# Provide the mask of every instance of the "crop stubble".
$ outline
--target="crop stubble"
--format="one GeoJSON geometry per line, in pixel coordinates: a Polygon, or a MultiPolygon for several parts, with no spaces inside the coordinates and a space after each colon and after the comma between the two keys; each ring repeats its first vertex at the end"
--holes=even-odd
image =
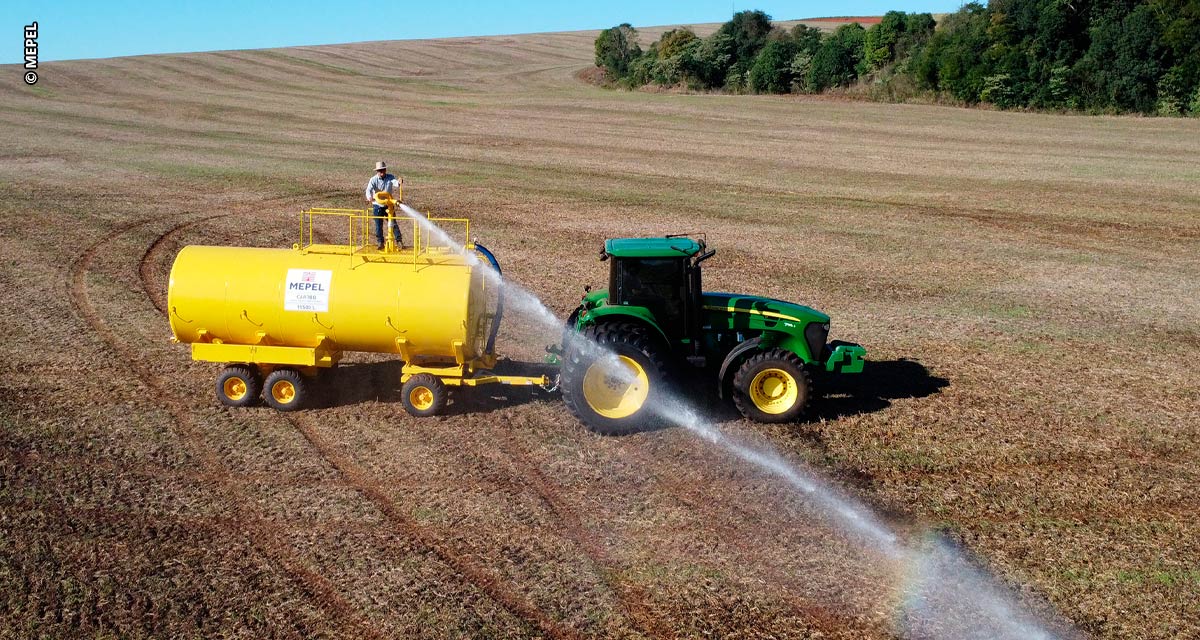
{"type": "MultiPolygon", "coordinates": [[[[1200,399],[1187,365],[1199,355],[1196,122],[1134,118],[1082,118],[799,99],[604,92],[575,81],[595,35],[582,33],[49,63],[39,90],[0,86],[3,285],[17,303],[3,320],[0,456],[2,627],[10,632],[324,636],[645,636],[690,635],[886,637],[896,596],[880,571],[772,483],[671,430],[616,440],[595,438],[575,426],[552,397],[512,394],[464,400],[445,418],[415,422],[398,409],[394,366],[379,357],[353,356],[333,383],[341,402],[295,416],[215,408],[209,396],[214,370],[165,343],[165,281],[173,250],[189,242],[290,246],[296,208],[312,205],[357,206],[363,167],[382,156],[408,176],[409,201],[436,214],[468,213],[509,274],[565,314],[584,283],[599,284],[604,269],[587,256],[606,235],[704,230],[721,251],[706,273],[710,288],[770,294],[830,310],[837,335],[862,341],[896,378],[867,378],[883,388],[830,397],[813,422],[786,428],[752,426],[718,411],[724,426],[814,464],[879,508],[903,531],[935,526],[961,541],[1002,578],[1027,587],[1030,602],[1098,637],[1168,638],[1200,629],[1195,450],[1200,399]]],[[[540,357],[524,326],[506,326],[500,343],[514,358],[540,357]]]]}

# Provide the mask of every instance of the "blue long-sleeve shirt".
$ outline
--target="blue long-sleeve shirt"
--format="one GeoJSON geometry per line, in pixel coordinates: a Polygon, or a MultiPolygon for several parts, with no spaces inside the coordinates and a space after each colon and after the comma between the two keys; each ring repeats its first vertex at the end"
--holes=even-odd
{"type": "Polygon", "coordinates": [[[386,191],[398,199],[400,194],[400,185],[398,180],[393,174],[387,173],[382,177],[375,175],[369,181],[365,189],[365,195],[367,199],[373,201],[375,193],[382,191],[386,191]]]}

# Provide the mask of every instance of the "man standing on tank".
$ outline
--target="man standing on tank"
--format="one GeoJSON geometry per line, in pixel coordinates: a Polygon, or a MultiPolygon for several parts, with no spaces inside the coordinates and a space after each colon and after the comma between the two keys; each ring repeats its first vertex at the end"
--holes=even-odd
{"type": "MultiPolygon", "coordinates": [[[[368,182],[365,191],[366,200],[373,205],[373,212],[375,227],[375,234],[377,241],[377,248],[382,250],[384,246],[384,221],[387,216],[387,207],[376,203],[374,197],[377,192],[386,192],[391,194],[399,204],[400,198],[400,181],[392,174],[388,173],[385,161],[378,161],[375,166],[375,174],[368,182]]],[[[393,229],[397,246],[403,247],[402,237],[397,223],[393,229]]]]}

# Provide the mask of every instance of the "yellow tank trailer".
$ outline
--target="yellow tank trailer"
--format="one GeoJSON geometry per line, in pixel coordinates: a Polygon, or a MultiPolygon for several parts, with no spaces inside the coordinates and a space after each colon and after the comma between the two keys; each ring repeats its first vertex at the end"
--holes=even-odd
{"type": "MultiPolygon", "coordinates": [[[[482,264],[461,255],[463,249],[480,254],[498,268],[487,248],[467,242],[455,247],[431,246],[412,220],[413,248],[399,248],[390,243],[382,252],[369,245],[368,224],[372,218],[357,210],[313,209],[302,214],[301,241],[289,249],[206,246],[187,246],[178,253],[171,271],[168,295],[170,323],[175,341],[191,344],[193,360],[228,363],[216,380],[217,399],[229,406],[248,406],[262,397],[273,408],[289,411],[303,406],[318,371],[336,366],[345,350],[395,354],[402,360],[402,402],[410,414],[422,416],[437,414],[446,405],[446,386],[472,386],[488,383],[549,385],[548,377],[489,375],[497,360],[493,345],[502,313],[501,301],[482,264]],[[334,221],[350,232],[348,244],[313,243],[313,220],[334,221]]],[[[462,219],[433,219],[438,227],[461,226],[464,239],[469,237],[469,222],[462,219]]]]}

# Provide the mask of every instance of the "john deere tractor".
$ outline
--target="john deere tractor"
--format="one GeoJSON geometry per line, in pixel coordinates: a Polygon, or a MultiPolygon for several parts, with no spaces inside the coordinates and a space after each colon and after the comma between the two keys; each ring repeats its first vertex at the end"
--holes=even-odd
{"type": "Polygon", "coordinates": [[[561,385],[564,401],[573,414],[594,431],[609,434],[629,433],[661,422],[666,394],[682,392],[680,381],[694,379],[732,401],[745,417],[762,422],[790,422],[802,416],[812,398],[814,376],[863,371],[865,348],[849,342],[827,342],[830,317],[809,307],[763,297],[702,291],[701,264],[716,253],[700,238],[669,236],[658,238],[608,239],[600,258],[610,262],[609,288],[586,292],[579,307],[569,316],[563,347],[561,385]]]}

